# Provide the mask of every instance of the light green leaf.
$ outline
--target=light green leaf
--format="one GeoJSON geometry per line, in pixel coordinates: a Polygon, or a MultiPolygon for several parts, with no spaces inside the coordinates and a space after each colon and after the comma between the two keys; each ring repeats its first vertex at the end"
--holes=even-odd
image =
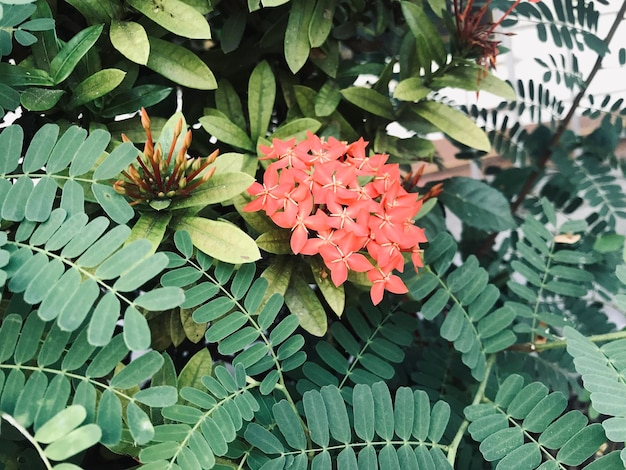
{"type": "Polygon", "coordinates": [[[322,260],[317,257],[310,257],[307,260],[311,268],[313,277],[324,298],[333,311],[338,317],[342,316],[345,306],[345,292],[343,284],[337,288],[331,280],[329,274],[322,260]]]}
{"type": "Polygon", "coordinates": [[[132,306],[128,306],[124,315],[124,329],[123,333],[125,342],[129,350],[134,351],[146,350],[150,345],[151,335],[147,321],[143,315],[136,309],[132,306]]]}
{"type": "Polygon", "coordinates": [[[56,461],[64,460],[94,445],[100,440],[102,433],[100,427],[95,424],[88,424],[74,430],[60,439],[53,442],[45,449],[44,454],[50,459],[56,461]]]}
{"type": "Polygon", "coordinates": [[[199,217],[185,217],[175,222],[173,229],[178,230],[188,230],[195,247],[214,258],[227,263],[238,264],[252,262],[262,258],[254,240],[236,226],[227,222],[211,220],[199,217]]]}
{"type": "Polygon", "coordinates": [[[118,87],[127,73],[118,69],[103,69],[90,76],[80,83],[75,87],[72,99],[69,104],[70,107],[76,107],[94,100],[105,95],[118,87]]]}
{"type": "Polygon", "coordinates": [[[138,405],[133,402],[129,402],[126,411],[127,415],[127,422],[132,436],[138,445],[145,444],[151,440],[154,436],[155,431],[151,421],[147,414],[138,405]]]}
{"type": "Polygon", "coordinates": [[[84,29],[74,36],[63,46],[59,52],[50,63],[50,74],[54,83],[57,84],[65,80],[72,72],[81,59],[95,43],[101,34],[103,27],[102,25],[95,25],[84,29]]]}
{"type": "Polygon", "coordinates": [[[160,311],[176,307],[183,303],[185,298],[183,290],[177,287],[162,287],[160,288],[153,289],[140,295],[135,301],[136,304],[145,309],[153,311],[160,311]]]}
{"type": "Polygon", "coordinates": [[[468,146],[479,150],[488,151],[492,148],[489,139],[483,130],[478,127],[468,116],[463,113],[444,104],[432,101],[421,101],[413,108],[418,115],[438,128],[452,138],[468,146]]]}
{"type": "Polygon", "coordinates": [[[252,142],[256,142],[258,138],[266,135],[274,107],[276,88],[275,78],[269,65],[266,61],[261,61],[255,68],[250,76],[248,88],[248,107],[250,123],[250,134],[252,142]]]}
{"type": "Polygon", "coordinates": [[[422,85],[423,81],[421,78],[413,77],[399,82],[394,91],[393,96],[396,99],[407,101],[418,101],[426,97],[432,90],[422,85]]]}
{"type": "Polygon", "coordinates": [[[198,57],[193,53],[187,49],[174,43],[151,37],[149,37],[150,47],[150,55],[148,59],[147,66],[156,72],[178,84],[191,88],[205,90],[211,90],[217,88],[217,83],[213,74],[206,64],[198,57]]]}
{"type": "Polygon", "coordinates": [[[309,36],[309,29],[316,1],[314,0],[292,0],[291,7],[285,34],[284,47],[285,58],[290,69],[294,74],[300,70],[306,62],[309,56],[310,47],[309,36]]]}
{"type": "Polygon", "coordinates": [[[234,123],[227,118],[216,114],[217,115],[208,115],[200,118],[199,122],[207,132],[219,140],[225,143],[245,150],[254,151],[254,145],[252,141],[245,131],[240,128],[234,123]]]}
{"type": "Polygon", "coordinates": [[[97,201],[107,214],[112,219],[119,224],[123,224],[129,221],[134,215],[134,209],[129,204],[124,197],[117,193],[112,187],[99,184],[93,184],[91,187],[94,195],[97,201]]]}
{"type": "Polygon", "coordinates": [[[151,0],[127,0],[130,5],[164,28],[180,36],[192,39],[211,39],[211,31],[208,22],[202,14],[190,5],[178,0],[161,0],[157,3],[151,0]]]}
{"type": "Polygon", "coordinates": [[[505,230],[514,227],[515,223],[511,215],[509,203],[500,192],[481,181],[464,177],[455,177],[445,181],[443,193],[438,198],[465,223],[478,229],[492,232],[505,230]]]}
{"type": "Polygon", "coordinates": [[[58,413],[38,429],[34,437],[37,442],[44,444],[48,444],[53,442],[66,435],[70,432],[78,427],[85,419],[87,415],[84,407],[77,405],[71,405],[58,413]]]}
{"type": "Polygon", "coordinates": [[[171,219],[171,214],[166,212],[143,212],[133,227],[129,237],[124,244],[127,245],[139,239],[145,239],[149,241],[152,247],[151,253],[155,253],[164,237],[168,224],[171,219]]]}
{"type": "Polygon", "coordinates": [[[20,94],[20,103],[29,111],[45,111],[50,109],[56,105],[65,92],[64,90],[50,89],[39,88],[33,87],[29,87],[20,94]]]}
{"type": "Polygon", "coordinates": [[[297,316],[300,324],[304,329],[313,335],[320,337],[326,333],[327,327],[327,319],[325,310],[316,295],[301,274],[294,273],[291,278],[288,289],[285,293],[285,302],[291,312],[297,316]]]}
{"type": "Polygon", "coordinates": [[[341,90],[341,94],[347,101],[364,110],[375,115],[383,117],[390,120],[394,119],[393,109],[391,103],[387,97],[372,89],[363,87],[358,87],[354,86],[341,90]]]}
{"type": "Polygon", "coordinates": [[[127,58],[134,62],[146,66],[150,52],[150,46],[145,29],[140,24],[133,22],[121,21],[113,20],[111,23],[109,36],[113,46],[127,58]]]}
{"type": "Polygon", "coordinates": [[[200,389],[204,388],[201,381],[201,377],[211,375],[213,363],[211,355],[207,348],[203,348],[193,355],[185,365],[180,373],[178,380],[178,387],[180,391],[185,387],[191,387],[200,389]]]}

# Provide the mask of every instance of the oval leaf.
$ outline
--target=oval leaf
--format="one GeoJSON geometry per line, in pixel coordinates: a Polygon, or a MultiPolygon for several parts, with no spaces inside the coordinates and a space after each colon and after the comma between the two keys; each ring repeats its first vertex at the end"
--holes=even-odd
{"type": "Polygon", "coordinates": [[[145,29],[139,23],[113,20],[110,27],[110,38],[112,45],[128,59],[136,63],[143,65],[147,64],[150,51],[150,46],[145,29]]]}

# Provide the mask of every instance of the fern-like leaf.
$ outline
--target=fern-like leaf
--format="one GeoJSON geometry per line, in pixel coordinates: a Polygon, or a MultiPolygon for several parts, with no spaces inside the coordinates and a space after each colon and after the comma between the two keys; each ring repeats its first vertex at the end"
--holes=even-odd
{"type": "Polygon", "coordinates": [[[24,133],[19,125],[11,125],[0,134],[0,146],[3,150],[0,161],[0,219],[19,222],[23,220],[42,222],[48,219],[52,210],[52,204],[58,191],[58,187],[62,186],[60,206],[72,215],[84,211],[85,191],[90,193],[113,220],[121,224],[128,222],[134,215],[134,211],[123,196],[115,192],[108,182],[114,178],[138,156],[138,151],[130,141],[117,147],[93,170],[110,141],[110,134],[103,130],[95,130],[87,137],[87,131],[76,126],[70,126],[59,139],[59,126],[55,124],[46,124],[35,134],[27,150],[22,154],[24,133]]]}
{"type": "Polygon", "coordinates": [[[37,433],[51,419],[68,405],[71,392],[71,379],[75,387],[71,405],[81,405],[86,411],[85,423],[95,423],[102,431],[99,441],[107,445],[114,445],[121,439],[124,418],[135,443],[144,443],[152,439],[154,431],[144,407],[159,407],[171,405],[177,398],[176,388],[169,386],[159,386],[139,391],[138,385],[149,379],[163,366],[164,358],[154,350],[137,358],[124,367],[119,367],[120,362],[130,354],[122,334],[115,335],[105,347],[94,347],[88,340],[88,326],[84,327],[75,335],[60,329],[55,322],[43,322],[36,312],[31,312],[24,322],[19,314],[9,314],[4,318],[0,327],[0,383],[5,384],[0,393],[0,410],[10,415],[24,428],[33,427],[37,433]]]}
{"type": "Polygon", "coordinates": [[[447,274],[456,253],[456,245],[451,236],[445,232],[440,234],[431,241],[425,257],[426,268],[417,276],[406,281],[410,294],[416,299],[422,301],[421,313],[428,320],[433,320],[445,311],[445,316],[440,329],[441,336],[454,344],[455,349],[462,353],[462,360],[471,370],[474,377],[478,380],[483,380],[486,364],[486,354],[504,350],[516,341],[515,334],[507,327],[515,320],[516,312],[508,306],[493,309],[499,297],[498,288],[488,284],[488,273],[480,267],[476,258],[471,256],[459,267],[447,274]]]}
{"type": "MultiPolygon", "coordinates": [[[[480,450],[486,461],[497,462],[496,469],[519,468],[531,469],[542,468],[561,468],[565,465],[574,466],[579,465],[592,456],[605,441],[605,432],[599,423],[589,424],[587,419],[579,410],[572,410],[562,415],[567,406],[567,398],[559,392],[549,392],[546,386],[539,382],[533,382],[524,386],[524,379],[516,374],[511,374],[501,383],[493,401],[469,406],[465,409],[466,418],[471,422],[468,430],[473,439],[481,443],[480,450]]],[[[623,468],[612,465],[599,468],[623,468]]]]}
{"type": "Polygon", "coordinates": [[[86,214],[80,213],[70,216],[62,207],[52,211],[48,220],[40,224],[23,220],[16,231],[15,240],[7,240],[3,249],[10,254],[7,265],[0,269],[7,281],[8,290],[28,304],[38,307],[37,312],[42,321],[55,320],[63,331],[74,331],[85,322],[89,322],[89,342],[95,346],[105,345],[111,337],[124,304],[124,331],[128,347],[132,350],[146,349],[150,343],[150,332],[140,309],[155,310],[174,307],[181,304],[184,299],[182,290],[174,287],[155,288],[137,296],[134,292],[162,271],[168,264],[168,257],[162,253],[153,254],[148,240],[137,240],[123,247],[130,234],[130,229],[122,224],[106,232],[109,224],[107,217],[99,217],[89,222],[86,214]]]}
{"type": "Polygon", "coordinates": [[[398,469],[426,468],[451,469],[439,443],[448,424],[450,409],[446,402],[438,401],[431,408],[427,393],[400,386],[393,399],[386,383],[377,382],[372,385],[359,384],[354,387],[348,403],[337,387],[330,385],[306,392],[303,397],[304,418],[310,441],[309,445],[302,420],[285,399],[272,406],[272,415],[276,426],[272,431],[257,423],[249,423],[244,435],[247,441],[255,447],[257,452],[269,458],[261,469],[308,468],[308,455],[313,454],[311,468],[332,470],[334,460],[338,468],[365,468],[398,469]]]}

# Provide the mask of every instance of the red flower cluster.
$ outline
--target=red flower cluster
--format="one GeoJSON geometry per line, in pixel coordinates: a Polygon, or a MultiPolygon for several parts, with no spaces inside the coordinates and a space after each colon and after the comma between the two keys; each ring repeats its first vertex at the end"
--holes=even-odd
{"type": "Polygon", "coordinates": [[[275,159],[265,171],[263,184],[256,182],[247,190],[255,199],[243,208],[250,212],[263,210],[278,226],[292,230],[290,244],[293,252],[308,255],[320,254],[331,275],[332,282],[338,287],[347,280],[349,270],[366,273],[373,284],[370,295],[375,305],[382,300],[384,290],[399,294],[408,292],[406,286],[393,270],[402,271],[405,263],[403,253],[410,253],[415,270],[423,265],[419,243],[427,242],[423,229],[414,225],[413,219],[420,209],[422,203],[417,194],[403,190],[398,164],[386,164],[388,155],[365,156],[366,142],[362,139],[349,145],[330,137],[327,142],[308,132],[307,139],[297,144],[295,139],[284,141],[275,139],[271,147],[260,146],[265,159],[275,159]]]}

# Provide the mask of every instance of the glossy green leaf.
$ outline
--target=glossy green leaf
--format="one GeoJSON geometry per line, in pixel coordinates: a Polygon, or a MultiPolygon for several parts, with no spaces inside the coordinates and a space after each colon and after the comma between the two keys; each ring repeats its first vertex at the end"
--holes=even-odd
{"type": "Polygon", "coordinates": [[[176,83],[190,88],[204,90],[211,90],[216,88],[217,84],[213,74],[206,64],[197,56],[186,48],[173,43],[152,37],[149,37],[150,47],[150,55],[148,59],[147,66],[151,69],[176,83]]]}
{"type": "Polygon", "coordinates": [[[261,257],[255,242],[244,232],[232,224],[220,221],[215,221],[199,217],[185,217],[177,221],[174,225],[175,230],[185,229],[189,233],[194,244],[198,249],[210,256],[221,261],[234,264],[253,262],[261,257]]]}
{"type": "Polygon", "coordinates": [[[329,35],[332,28],[336,2],[333,0],[322,0],[316,2],[315,7],[310,20],[308,34],[311,47],[319,47],[323,45],[329,35]]]}
{"type": "Polygon", "coordinates": [[[433,101],[421,101],[414,106],[415,113],[435,126],[450,137],[468,146],[479,150],[488,151],[491,149],[491,144],[485,132],[481,129],[465,114],[447,105],[433,101]]]}
{"type": "Polygon", "coordinates": [[[407,79],[400,81],[394,90],[393,95],[395,99],[399,99],[405,101],[418,101],[426,97],[432,90],[422,85],[423,81],[422,78],[412,77],[407,79]]]}
{"type": "Polygon", "coordinates": [[[92,101],[109,93],[119,86],[127,73],[119,69],[110,69],[100,70],[87,78],[77,85],[73,91],[73,96],[69,104],[70,107],[76,107],[92,101]]]}
{"type": "Polygon", "coordinates": [[[471,91],[485,91],[501,97],[507,100],[516,101],[516,94],[513,88],[509,84],[478,65],[472,64],[463,64],[451,68],[445,75],[432,79],[431,86],[435,89],[449,87],[459,88],[471,91]]]}
{"type": "Polygon", "coordinates": [[[67,79],[82,58],[96,42],[102,31],[103,25],[95,25],[86,28],[75,35],[61,48],[59,52],[50,63],[50,74],[54,83],[57,84],[67,79]]]}
{"type": "Polygon", "coordinates": [[[140,24],[130,21],[121,21],[115,20],[111,22],[109,34],[110,40],[113,46],[127,58],[134,62],[146,66],[150,52],[150,46],[145,29],[140,24]]]}
{"type": "Polygon", "coordinates": [[[211,39],[211,31],[208,23],[204,16],[194,8],[188,4],[179,0],[160,0],[160,4],[156,4],[150,0],[129,0],[128,3],[147,17],[164,28],[180,36],[192,39],[211,39]]]}

